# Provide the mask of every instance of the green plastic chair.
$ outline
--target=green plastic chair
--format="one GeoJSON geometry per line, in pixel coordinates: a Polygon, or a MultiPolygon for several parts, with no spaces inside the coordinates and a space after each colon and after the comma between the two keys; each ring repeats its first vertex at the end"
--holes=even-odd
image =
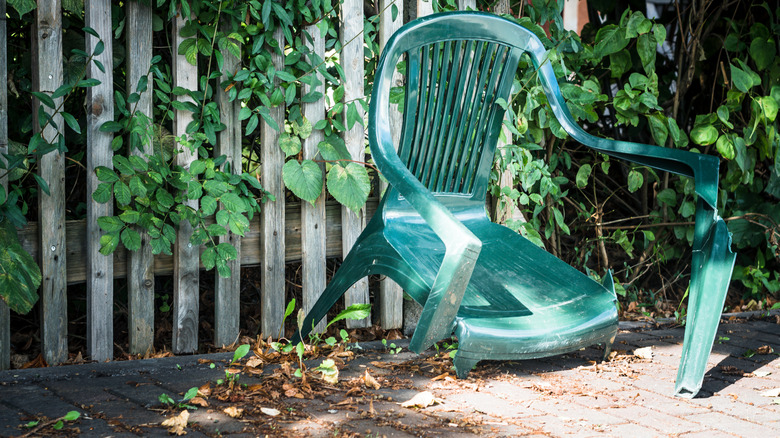
{"type": "Polygon", "coordinates": [[[609,272],[602,285],[505,227],[491,222],[485,212],[487,186],[504,112],[496,102],[500,97],[508,101],[519,58],[527,52],[535,65],[556,118],[573,139],[600,152],[662,170],[694,178],[698,197],[692,270],[685,340],[676,391],[678,395],[693,397],[699,390],[716,331],[734,261],[726,225],[716,212],[718,159],[711,156],[641,144],[597,138],[583,131],[575,122],[564,101],[542,42],[530,31],[507,19],[485,13],[455,12],[429,16],[407,24],[390,39],[378,64],[370,107],[368,134],[373,160],[390,185],[371,220],[308,315],[293,342],[304,338],[351,285],[367,275],[380,274],[395,280],[423,309],[409,349],[419,353],[454,332],[459,342],[454,364],[458,377],[464,377],[481,360],[526,359],[556,355],[603,342],[607,355],[617,332],[618,322],[615,293],[609,272]],[[403,55],[407,64],[405,107],[400,145],[393,144],[388,122],[393,70],[403,55]]]}

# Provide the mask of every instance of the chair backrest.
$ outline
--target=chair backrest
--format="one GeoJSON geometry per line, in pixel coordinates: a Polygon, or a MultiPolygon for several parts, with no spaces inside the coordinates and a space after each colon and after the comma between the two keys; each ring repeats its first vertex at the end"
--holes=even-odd
{"type": "MultiPolygon", "coordinates": [[[[433,193],[468,195],[472,200],[484,202],[491,167],[505,111],[497,103],[499,97],[508,101],[519,60],[524,51],[544,51],[539,40],[528,30],[506,19],[490,14],[454,12],[420,19],[405,26],[390,39],[378,65],[371,105],[369,129],[387,129],[377,125],[386,123],[391,79],[398,60],[406,61],[405,107],[400,141],[397,154],[404,166],[433,193]]],[[[383,158],[386,154],[396,154],[385,145],[371,145],[384,151],[372,151],[380,171],[387,164],[383,158]]]]}

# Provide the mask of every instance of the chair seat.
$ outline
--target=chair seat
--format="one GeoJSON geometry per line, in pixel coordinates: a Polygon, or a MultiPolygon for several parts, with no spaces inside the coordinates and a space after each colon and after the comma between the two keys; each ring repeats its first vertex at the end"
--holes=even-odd
{"type": "MultiPolygon", "coordinates": [[[[459,356],[472,359],[524,359],[558,354],[608,340],[614,333],[618,324],[616,298],[613,292],[508,228],[490,222],[486,218],[467,220],[462,222],[484,243],[454,322],[454,329],[459,341],[459,356]]],[[[426,224],[406,220],[398,224],[391,222],[385,224],[385,238],[428,285],[432,284],[444,256],[444,245],[426,224]]],[[[418,301],[424,304],[427,297],[411,295],[418,301]]]]}

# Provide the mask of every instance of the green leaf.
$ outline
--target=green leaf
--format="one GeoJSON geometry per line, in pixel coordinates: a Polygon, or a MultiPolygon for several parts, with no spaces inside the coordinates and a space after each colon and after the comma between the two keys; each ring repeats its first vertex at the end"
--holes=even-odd
{"type": "Polygon", "coordinates": [[[248,136],[255,130],[258,124],[259,120],[257,114],[252,114],[246,126],[245,131],[245,135],[248,136]]]}
{"type": "Polygon", "coordinates": [[[81,133],[80,127],[77,121],[74,116],[69,113],[62,111],[61,113],[67,125],[75,132],[79,134],[81,133]]]}
{"type": "Polygon", "coordinates": [[[655,66],[657,45],[655,39],[649,34],[639,35],[637,42],[637,48],[644,70],[648,75],[655,70],[655,66]]]}
{"type": "Polygon", "coordinates": [[[119,180],[119,178],[113,170],[107,167],[103,166],[98,166],[95,170],[98,180],[102,182],[114,182],[119,180]]]}
{"type": "Polygon", "coordinates": [[[771,66],[777,54],[776,46],[773,37],[768,38],[762,37],[753,38],[749,48],[749,53],[751,57],[755,62],[757,70],[761,71],[771,66]]]}
{"type": "Polygon", "coordinates": [[[213,196],[207,195],[200,199],[201,205],[201,210],[205,216],[209,216],[215,213],[217,206],[217,201],[213,196]]]}
{"type": "Polygon", "coordinates": [[[245,215],[238,213],[240,214],[230,214],[228,218],[228,225],[231,232],[240,236],[244,236],[249,229],[250,225],[249,221],[245,215]]]}
{"type": "Polygon", "coordinates": [[[628,43],[628,40],[625,35],[625,30],[614,24],[610,24],[599,29],[595,39],[596,43],[594,50],[594,56],[597,58],[602,58],[610,54],[618,52],[626,47],[628,43]]]}
{"type": "Polygon", "coordinates": [[[736,88],[746,94],[753,86],[753,81],[748,73],[732,64],[730,64],[732,82],[736,88]]]}
{"type": "Polygon", "coordinates": [[[52,98],[47,94],[42,92],[34,91],[30,93],[35,96],[42,104],[52,109],[56,108],[55,104],[52,98]]]}
{"type": "Polygon", "coordinates": [[[734,145],[727,135],[721,135],[718,139],[716,143],[716,147],[719,153],[725,158],[729,160],[734,159],[736,153],[734,145]]]}
{"type": "Polygon", "coordinates": [[[116,249],[120,241],[120,236],[118,232],[103,234],[100,239],[101,248],[100,248],[99,252],[104,255],[107,256],[113,253],[116,249]]]}
{"type": "Polygon", "coordinates": [[[118,170],[121,174],[130,176],[135,174],[135,171],[126,157],[119,155],[115,155],[112,159],[113,164],[115,169],[118,170]]]}
{"type": "Polygon", "coordinates": [[[669,134],[666,121],[666,118],[663,114],[655,113],[647,116],[648,121],[651,129],[651,133],[653,137],[656,144],[663,147],[666,143],[669,134]]]}
{"type": "Polygon", "coordinates": [[[643,174],[636,170],[631,170],[628,175],[628,188],[629,192],[633,193],[637,191],[641,187],[643,183],[643,174]]]}
{"type": "Polygon", "coordinates": [[[718,131],[714,126],[710,125],[704,126],[699,126],[693,129],[690,134],[691,139],[695,143],[704,146],[712,144],[717,140],[718,136],[718,131]]]}
{"type": "Polygon", "coordinates": [[[121,123],[114,121],[107,121],[100,126],[99,131],[104,132],[117,132],[121,131],[123,127],[121,123]]]}
{"type": "Polygon", "coordinates": [[[631,57],[630,53],[626,50],[622,50],[615,53],[609,54],[610,63],[609,67],[611,78],[619,78],[623,76],[623,74],[631,69],[631,57]]]}
{"type": "Polygon", "coordinates": [[[774,122],[776,118],[778,111],[778,102],[771,96],[764,96],[757,99],[757,101],[762,111],[764,117],[770,122],[774,122]]]}
{"type": "Polygon", "coordinates": [[[370,182],[367,170],[365,167],[355,163],[349,163],[345,166],[333,166],[328,173],[327,180],[327,186],[329,191],[337,201],[351,210],[357,213],[364,206],[370,191],[370,182]]]}
{"type": "MultiPolygon", "coordinates": [[[[344,140],[339,136],[334,134],[329,136],[318,144],[318,148],[323,159],[328,161],[351,160],[351,156],[346,147],[344,140]]],[[[346,166],[346,162],[341,162],[341,166],[346,166]]]]}
{"type": "Polygon", "coordinates": [[[695,211],[695,203],[691,201],[685,201],[681,206],[679,211],[682,216],[682,217],[687,218],[691,217],[694,215],[695,211]]]}
{"type": "Polygon", "coordinates": [[[281,133],[279,140],[279,146],[285,154],[286,158],[287,157],[298,154],[301,150],[301,140],[296,136],[292,136],[287,133],[281,133]]]}
{"type": "Polygon", "coordinates": [[[126,249],[130,251],[135,251],[141,248],[141,238],[139,233],[134,229],[127,227],[121,233],[121,240],[126,249]]]}
{"type": "Polygon", "coordinates": [[[130,190],[127,185],[120,181],[119,181],[114,184],[114,195],[116,200],[119,205],[127,205],[131,203],[132,197],[130,190]]]}
{"type": "Polygon", "coordinates": [[[80,416],[80,413],[77,411],[69,411],[66,415],[61,418],[65,421],[73,421],[77,420],[80,416]]]}
{"type": "Polygon", "coordinates": [[[231,363],[235,363],[237,362],[249,353],[250,347],[248,344],[242,344],[244,345],[239,346],[234,353],[233,359],[231,363]]]}
{"type": "Polygon", "coordinates": [[[282,170],[283,179],[285,186],[291,190],[298,197],[313,204],[322,192],[323,180],[322,170],[318,164],[310,160],[305,160],[300,163],[295,160],[290,160],[285,163],[282,170]]]}
{"type": "Polygon", "coordinates": [[[224,242],[219,244],[215,247],[218,255],[224,260],[228,261],[232,260],[236,260],[238,256],[238,252],[233,245],[227,242],[224,242]]]}
{"type": "Polygon", "coordinates": [[[174,203],[174,199],[172,195],[164,189],[158,189],[155,194],[155,198],[162,207],[166,210],[170,209],[174,203]]]}
{"type": "Polygon", "coordinates": [[[592,171],[592,167],[591,164],[583,164],[578,171],[575,179],[577,187],[582,188],[586,187],[588,183],[588,179],[592,171]]]}
{"type": "Polygon", "coordinates": [[[140,218],[140,212],[133,210],[125,210],[118,216],[122,221],[127,224],[134,224],[138,222],[140,218]]]}
{"type": "Polygon", "coordinates": [[[671,207],[674,207],[677,203],[677,194],[674,189],[668,188],[658,193],[657,198],[658,201],[671,207]]]}
{"type": "Polygon", "coordinates": [[[370,315],[371,309],[371,304],[353,304],[345,309],[341,312],[333,319],[327,324],[328,327],[334,323],[343,319],[358,320],[366,318],[370,315]]]}
{"type": "Polygon", "coordinates": [[[198,387],[191,387],[185,394],[181,401],[184,402],[188,401],[197,396],[198,392],[198,387]]]}
{"type": "Polygon", "coordinates": [[[106,203],[111,200],[112,192],[112,183],[101,183],[92,194],[92,198],[95,202],[102,203],[106,203]]]}
{"type": "Polygon", "coordinates": [[[201,257],[201,263],[203,264],[204,268],[208,270],[213,269],[216,264],[216,251],[214,247],[208,247],[202,252],[201,257]]]}
{"type": "Polygon", "coordinates": [[[133,195],[140,197],[146,197],[147,190],[140,177],[136,175],[131,178],[129,182],[129,186],[131,191],[133,195]]]}
{"type": "Polygon", "coordinates": [[[294,132],[302,139],[306,139],[311,135],[313,128],[311,122],[307,118],[303,117],[302,120],[293,122],[292,128],[294,132]]]}
{"type": "Polygon", "coordinates": [[[35,0],[8,0],[7,4],[15,9],[19,15],[19,18],[32,11],[36,9],[37,5],[35,0]]]}
{"type": "Polygon", "coordinates": [[[119,218],[115,216],[105,216],[97,218],[97,222],[101,229],[108,233],[117,233],[125,227],[124,222],[119,218]]]}
{"type": "Polygon", "coordinates": [[[42,278],[40,270],[36,262],[22,246],[19,240],[16,229],[8,218],[6,219],[0,219],[0,297],[8,306],[13,311],[20,314],[26,314],[31,310],[38,299],[37,291],[41,284],[42,278]]]}
{"type": "Polygon", "coordinates": [[[243,199],[237,195],[233,193],[225,193],[220,199],[225,208],[231,211],[238,213],[242,213],[246,211],[246,205],[243,199]]]}
{"type": "Polygon", "coordinates": [[[291,315],[294,310],[296,302],[295,298],[292,298],[290,302],[287,304],[284,316],[285,319],[291,315]]]}

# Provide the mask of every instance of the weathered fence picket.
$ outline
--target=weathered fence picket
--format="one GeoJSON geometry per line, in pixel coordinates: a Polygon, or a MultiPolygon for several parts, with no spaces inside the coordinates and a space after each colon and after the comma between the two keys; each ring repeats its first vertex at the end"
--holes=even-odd
{"type": "MultiPolygon", "coordinates": [[[[347,105],[354,105],[362,122],[364,111],[358,100],[364,98],[364,64],[365,60],[363,44],[364,14],[363,3],[359,0],[344,0],[341,6],[341,12],[340,16],[341,24],[340,40],[342,45],[341,64],[344,74],[343,82],[344,88],[344,124],[348,127],[347,116],[348,112],[347,105]]],[[[342,211],[342,236],[343,258],[347,255],[365,226],[365,210],[356,213],[343,206],[342,211]]],[[[346,147],[355,162],[365,162],[365,152],[364,129],[362,124],[357,123],[343,135],[346,147]]],[[[345,306],[356,304],[369,303],[368,281],[364,278],[351,287],[345,294],[345,306]]],[[[362,320],[347,320],[347,327],[351,328],[360,327],[369,327],[371,323],[370,316],[362,320]]]]}
{"type": "MultiPolygon", "coordinates": [[[[388,329],[399,328],[403,326],[403,291],[401,287],[387,277],[380,284],[379,303],[379,318],[383,328],[388,329]]],[[[402,26],[404,13],[403,8],[403,2],[398,0],[379,0],[379,10],[383,12],[380,18],[379,35],[379,41],[380,51],[383,51],[386,44],[394,32],[402,26]],[[394,3],[399,13],[393,21],[392,7],[394,3]]],[[[402,120],[401,114],[395,104],[389,119],[391,134],[396,145],[400,142],[400,135],[402,120]]],[[[403,82],[403,76],[396,71],[393,77],[394,86],[401,86],[403,82]]],[[[382,194],[387,188],[387,183],[381,179],[379,184],[382,194]]]]}
{"type": "Polygon", "coordinates": [[[458,0],[458,9],[461,10],[476,10],[476,0],[458,0]]]}
{"type": "MultiPolygon", "coordinates": [[[[38,221],[40,236],[39,262],[42,274],[42,281],[40,297],[42,342],[43,357],[50,366],[67,360],[66,238],[65,233],[65,155],[57,150],[41,157],[38,163],[38,174],[49,186],[49,195],[40,190],[38,197],[38,221]]],[[[51,95],[63,82],[62,43],[62,13],[60,0],[38,0],[33,36],[33,86],[35,90],[51,95]]],[[[47,124],[41,135],[48,141],[57,141],[57,131],[51,124],[47,124]]],[[[33,106],[33,126],[36,132],[41,131],[37,113],[41,103],[36,100],[33,106]]],[[[53,115],[53,122],[59,127],[64,126],[62,115],[53,115]]],[[[62,97],[54,100],[55,108],[61,104],[62,97]]],[[[52,115],[53,110],[44,106],[43,110],[52,115]]]]}
{"type": "MultiPolygon", "coordinates": [[[[228,278],[222,277],[215,271],[215,307],[214,344],[218,346],[230,345],[238,340],[239,326],[241,263],[239,257],[227,264],[233,274],[228,278]]],[[[218,143],[215,149],[216,156],[227,155],[226,165],[231,172],[240,174],[242,167],[242,136],[241,123],[238,119],[240,108],[240,102],[237,98],[231,102],[225,89],[217,84],[216,96],[221,120],[227,127],[218,134],[218,143]]],[[[227,50],[222,52],[223,58],[223,76],[218,81],[235,74],[240,67],[240,60],[227,50]]],[[[219,236],[219,243],[227,242],[233,245],[240,254],[241,248],[241,237],[230,232],[223,236],[219,236]]],[[[222,26],[226,33],[230,32],[229,28],[222,26]]]]}
{"type": "MultiPolygon", "coordinates": [[[[197,351],[198,345],[199,274],[199,247],[189,243],[194,229],[188,221],[182,220],[179,226],[173,252],[174,259],[173,292],[173,332],[172,349],[174,353],[187,353],[197,351]]],[[[176,50],[184,40],[180,33],[186,22],[180,11],[174,19],[172,42],[173,46],[173,85],[190,90],[198,90],[198,76],[197,65],[190,64],[183,55],[178,55],[176,50]]],[[[192,113],[184,110],[174,110],[173,132],[175,137],[185,136],[187,126],[193,119],[192,113]]],[[[197,158],[197,152],[183,146],[175,159],[177,165],[187,168],[197,158]]],[[[196,210],[199,204],[197,200],[187,200],[186,205],[196,210]]],[[[192,101],[191,96],[176,96],[179,101],[192,101]]]]}
{"type": "Polygon", "coordinates": [[[95,53],[93,62],[87,65],[87,77],[99,80],[100,84],[87,88],[87,170],[86,174],[87,186],[87,310],[87,353],[94,360],[102,362],[113,359],[113,257],[102,256],[99,252],[101,245],[101,230],[98,224],[98,218],[113,215],[113,202],[101,203],[91,202],[92,194],[100,183],[94,170],[101,165],[113,169],[112,159],[113,151],[111,146],[113,135],[109,132],[101,132],[100,127],[106,122],[114,120],[113,90],[111,2],[107,0],[86,0],[85,5],[85,24],[95,30],[101,39],[89,34],[86,35],[86,51],[91,54],[95,53]],[[101,44],[105,47],[101,52],[97,49],[101,44]],[[102,64],[103,68],[99,68],[98,62],[102,64]]]}
{"type": "MultiPolygon", "coordinates": [[[[142,227],[135,227],[141,237],[141,248],[129,253],[127,264],[129,353],[134,354],[144,354],[152,349],[154,336],[154,258],[148,233],[142,227]]],[[[136,91],[141,78],[147,76],[152,57],[152,7],[139,1],[126,2],[126,25],[127,81],[126,88],[127,96],[136,91]]],[[[148,80],[145,91],[139,93],[140,98],[136,104],[128,104],[128,111],[132,111],[134,106],[138,113],[144,114],[151,122],[153,114],[152,109],[153,80],[148,80]]],[[[144,149],[130,148],[129,154],[142,157],[153,152],[153,146],[150,141],[137,145],[144,149]]]]}
{"type": "MultiPolygon", "coordinates": [[[[5,163],[5,159],[3,154],[7,153],[8,137],[7,87],[5,85],[7,82],[7,47],[6,24],[6,0],[0,0],[0,85],[0,119],[0,164],[5,163]]],[[[10,366],[10,309],[1,298],[0,300],[0,370],[8,369],[10,366]]],[[[8,183],[8,179],[4,169],[0,165],[0,188],[7,191],[8,183]]]]}
{"type": "MultiPolygon", "coordinates": [[[[302,287],[302,308],[308,313],[326,286],[326,253],[327,249],[326,238],[326,194],[324,189],[313,205],[307,202],[301,202],[302,287]]],[[[306,40],[306,45],[313,54],[308,57],[308,62],[316,67],[325,57],[325,39],[317,25],[306,26],[305,32],[311,37],[311,41],[306,40]]],[[[325,117],[325,103],[323,98],[313,102],[305,103],[301,106],[303,115],[313,126],[325,117]]],[[[318,153],[318,144],[325,138],[320,130],[313,130],[311,135],[302,141],[303,159],[314,159],[318,153]]],[[[322,75],[316,72],[312,73],[319,82],[319,86],[313,87],[305,83],[302,91],[305,96],[312,91],[319,91],[324,94],[324,79],[322,75]]],[[[323,332],[327,326],[324,319],[315,325],[313,332],[318,333],[323,332]]],[[[324,164],[320,163],[320,168],[324,173],[324,164]]]]}
{"type": "Polygon", "coordinates": [[[433,7],[433,0],[417,0],[417,18],[432,14],[434,12],[433,7]]]}
{"type": "MultiPolygon", "coordinates": [[[[261,330],[263,337],[278,336],[281,330],[285,307],[285,235],[284,231],[285,217],[285,188],[282,178],[282,169],[285,157],[278,144],[280,133],[263,120],[260,124],[262,152],[261,165],[261,181],[265,190],[275,197],[275,202],[264,203],[261,215],[262,239],[262,277],[261,284],[262,306],[261,313],[262,317],[261,330]]],[[[277,71],[284,69],[284,36],[281,28],[277,28],[274,33],[274,42],[280,47],[271,47],[272,62],[277,71]]],[[[280,130],[284,129],[285,111],[284,104],[270,109],[271,118],[278,124],[280,130]]],[[[280,80],[276,77],[273,82],[278,86],[280,80]]]]}

